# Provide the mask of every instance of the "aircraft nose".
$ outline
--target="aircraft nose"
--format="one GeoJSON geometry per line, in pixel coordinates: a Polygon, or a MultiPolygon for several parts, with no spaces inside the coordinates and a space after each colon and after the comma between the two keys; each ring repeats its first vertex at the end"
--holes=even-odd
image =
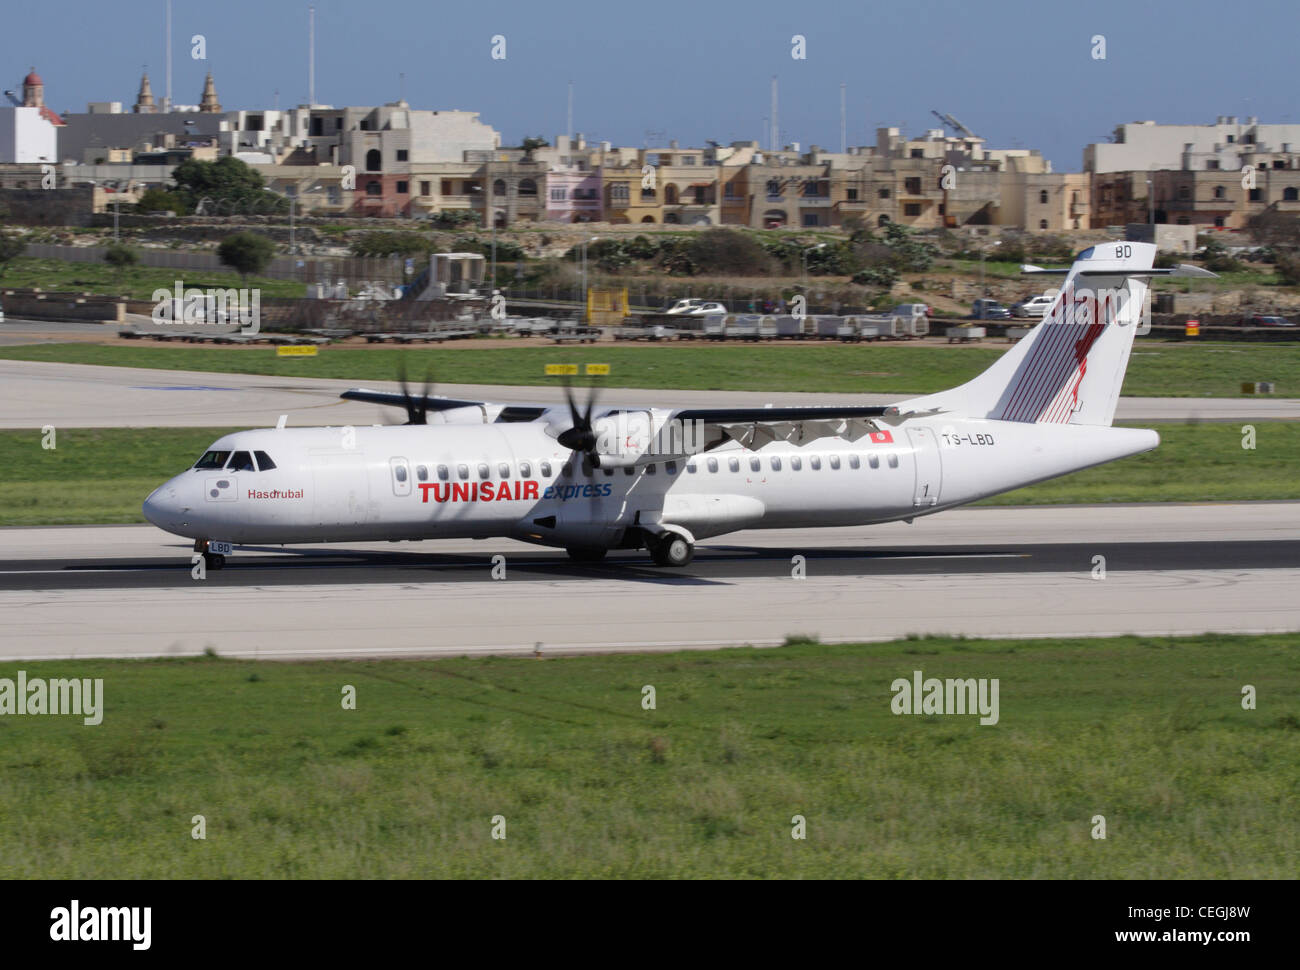
{"type": "Polygon", "coordinates": [[[142,506],[142,513],[148,521],[162,529],[170,531],[175,527],[180,509],[175,486],[169,482],[156,489],[147,497],[142,506]]]}

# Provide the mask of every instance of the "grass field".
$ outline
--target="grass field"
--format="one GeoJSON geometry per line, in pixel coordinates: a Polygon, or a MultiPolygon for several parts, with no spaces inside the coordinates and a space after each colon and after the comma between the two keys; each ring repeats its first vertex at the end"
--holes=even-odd
{"type": "MultiPolygon", "coordinates": [[[[144,522],[139,505],[152,489],[192,464],[211,442],[234,428],[154,428],[146,429],[59,429],[56,450],[43,450],[40,431],[0,430],[0,525],[98,524],[144,522]],[[85,469],[97,469],[89,488],[85,469]]],[[[998,496],[981,504],[1019,504],[1300,499],[1300,422],[1256,423],[1256,449],[1243,450],[1240,426],[1233,424],[1157,425],[1163,443],[1155,451],[998,496]]]]}
{"type": "MultiPolygon", "coordinates": [[[[421,349],[329,347],[314,358],[277,358],[272,348],[253,349],[83,344],[52,344],[0,347],[1,358],[167,369],[367,380],[393,380],[403,358],[412,374],[422,375],[428,365],[444,383],[540,385],[556,380],[543,375],[546,362],[599,362],[612,364],[608,386],[627,387],[761,391],[928,393],[957,385],[987,368],[1005,350],[985,347],[803,343],[764,345],[712,345],[521,347],[504,338],[498,347],[421,349]]],[[[1300,346],[1140,341],[1134,351],[1122,391],[1128,396],[1237,397],[1244,381],[1274,381],[1279,396],[1300,396],[1300,346]]]]}
{"type": "Polygon", "coordinates": [[[39,287],[47,291],[64,292],[70,291],[127,296],[136,299],[150,300],[155,289],[172,289],[178,278],[183,278],[186,288],[200,288],[259,287],[263,297],[306,297],[306,283],[263,277],[250,277],[244,282],[236,272],[204,272],[138,265],[119,271],[106,263],[77,263],[60,260],[26,257],[20,257],[9,266],[1,282],[8,288],[39,287]]]}
{"type": "Polygon", "coordinates": [[[1300,857],[1295,805],[1300,792],[1300,662],[1294,636],[1034,641],[913,640],[858,646],[793,645],[774,649],[573,658],[263,664],[214,660],[4,664],[0,676],[104,678],[103,724],[87,727],[78,716],[0,716],[0,878],[804,877],[947,878],[1294,878],[1300,857]],[[891,713],[891,683],[918,670],[927,678],[998,678],[999,722],[982,727],[975,715],[901,716],[891,713]],[[1258,691],[1258,710],[1242,710],[1241,690],[1248,683],[1258,691]],[[794,815],[806,817],[806,840],[791,839],[794,815]],[[1093,816],[1106,817],[1107,839],[1092,839],[1093,816]],[[641,709],[644,685],[656,688],[656,710],[641,709]],[[342,709],[343,686],[356,687],[356,710],[342,709]],[[196,814],[205,818],[206,840],[190,838],[196,814]],[[505,840],[492,839],[493,816],[505,817],[505,840]]]}

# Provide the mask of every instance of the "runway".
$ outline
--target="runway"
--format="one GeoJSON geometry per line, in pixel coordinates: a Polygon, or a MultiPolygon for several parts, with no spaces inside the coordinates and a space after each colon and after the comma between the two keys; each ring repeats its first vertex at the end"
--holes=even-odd
{"type": "Polygon", "coordinates": [[[969,509],[878,527],[738,533],[700,544],[695,562],[680,571],[653,567],[642,552],[615,553],[602,565],[578,565],[550,550],[499,540],[238,549],[225,569],[192,578],[188,543],[147,526],[0,529],[0,659],[181,656],[212,650],[223,656],[274,659],[699,649],[742,644],[777,645],[788,635],[814,635],[826,642],[891,639],[913,633],[1030,637],[1074,635],[1300,631],[1300,502],[1243,504],[969,509]],[[503,556],[504,578],[493,578],[493,556],[503,556]]]}
{"type": "MultiPolygon", "coordinates": [[[[0,360],[0,428],[37,428],[49,424],[61,428],[106,427],[271,427],[282,413],[291,425],[365,425],[395,420],[396,410],[338,399],[340,392],[359,385],[379,390],[398,390],[395,382],[319,379],[0,360]]],[[[1118,403],[1117,420],[1151,422],[1300,420],[1300,400],[1264,398],[1123,398],[1118,403]]],[[[707,407],[740,404],[809,405],[892,404],[909,394],[835,394],[660,390],[602,388],[601,402],[613,406],[707,407]]],[[[525,386],[438,384],[436,393],[450,397],[505,403],[562,403],[563,391],[557,386],[525,386]]]]}

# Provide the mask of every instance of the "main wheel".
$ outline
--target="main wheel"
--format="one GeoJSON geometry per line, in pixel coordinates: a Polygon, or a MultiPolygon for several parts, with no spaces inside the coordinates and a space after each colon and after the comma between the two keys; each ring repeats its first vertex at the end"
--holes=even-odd
{"type": "Polygon", "coordinates": [[[608,550],[603,547],[567,547],[566,552],[570,558],[576,562],[598,562],[602,560],[606,557],[608,550]]]}
{"type": "Polygon", "coordinates": [[[660,566],[677,567],[685,566],[692,561],[694,552],[693,544],[681,535],[674,533],[667,533],[650,544],[650,551],[654,562],[660,566]]]}

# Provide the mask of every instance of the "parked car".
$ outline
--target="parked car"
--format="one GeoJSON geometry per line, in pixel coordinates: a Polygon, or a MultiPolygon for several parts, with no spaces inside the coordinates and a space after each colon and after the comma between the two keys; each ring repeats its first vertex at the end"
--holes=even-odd
{"type": "Polygon", "coordinates": [[[1025,318],[1042,317],[1051,307],[1056,297],[1039,294],[1028,297],[1013,305],[1010,309],[1011,315],[1018,318],[1025,318]]]}
{"type": "Polygon", "coordinates": [[[971,318],[987,320],[998,319],[1010,319],[1011,315],[1010,311],[998,301],[990,299],[983,298],[975,300],[972,309],[971,318]]]}
{"type": "Polygon", "coordinates": [[[683,298],[670,305],[665,307],[662,312],[666,314],[684,314],[689,312],[694,308],[706,302],[700,298],[683,298]]]}
{"type": "Polygon", "coordinates": [[[1241,319],[1238,324],[1242,326],[1259,327],[1294,327],[1298,325],[1284,317],[1273,315],[1252,315],[1241,319]]]}
{"type": "Polygon", "coordinates": [[[933,308],[926,304],[920,303],[898,304],[894,309],[890,311],[890,315],[895,316],[922,316],[933,317],[933,308]]]}
{"type": "Polygon", "coordinates": [[[704,316],[716,314],[725,314],[729,312],[723,303],[715,302],[702,302],[684,311],[681,315],[694,316],[704,316]]]}

